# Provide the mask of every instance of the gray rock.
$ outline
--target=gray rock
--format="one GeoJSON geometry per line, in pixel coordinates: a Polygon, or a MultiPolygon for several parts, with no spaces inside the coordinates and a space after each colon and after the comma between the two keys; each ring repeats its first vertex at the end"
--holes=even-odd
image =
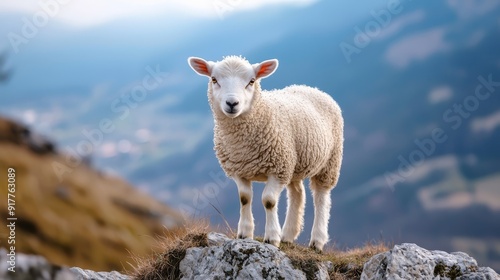
{"type": "Polygon", "coordinates": [[[9,263],[10,259],[5,249],[0,248],[0,279],[11,280],[91,280],[127,280],[131,279],[129,276],[123,275],[115,271],[111,272],[96,272],[75,267],[71,268],[55,265],[48,262],[44,257],[35,255],[29,255],[20,253],[16,253],[15,258],[15,265],[14,272],[7,270],[12,265],[9,263]]]}
{"type": "Polygon", "coordinates": [[[218,246],[222,245],[227,242],[231,240],[230,238],[223,234],[214,232],[211,232],[207,234],[208,244],[210,246],[218,246]]]}
{"type": "Polygon", "coordinates": [[[361,278],[362,280],[373,279],[458,279],[487,279],[498,280],[500,277],[492,268],[479,267],[475,259],[462,252],[448,253],[441,251],[430,251],[422,248],[414,244],[405,243],[401,245],[397,245],[390,251],[373,256],[364,266],[361,278]]]}
{"type": "Polygon", "coordinates": [[[330,279],[329,272],[329,271],[333,269],[333,264],[329,261],[321,263],[318,266],[318,271],[315,273],[314,278],[315,279],[330,279]]]}
{"type": "Polygon", "coordinates": [[[130,276],[124,275],[120,273],[115,271],[109,272],[96,272],[91,270],[87,270],[76,267],[73,267],[69,269],[76,275],[76,280],[127,280],[132,279],[130,276]]]}
{"type": "Polygon", "coordinates": [[[4,249],[0,247],[0,279],[11,280],[71,280],[76,279],[72,272],[67,268],[51,264],[44,258],[40,256],[17,253],[15,255],[15,260],[6,254],[9,253],[4,249]]]}
{"type": "MultiPolygon", "coordinates": [[[[208,236],[208,247],[201,247],[191,248],[187,250],[185,258],[181,262],[179,267],[182,275],[182,279],[306,279],[305,273],[300,270],[294,268],[289,258],[277,248],[271,245],[252,240],[244,239],[232,240],[221,234],[211,232],[208,236]]],[[[317,279],[328,279],[328,267],[332,264],[321,264],[316,275],[317,279]]]]}

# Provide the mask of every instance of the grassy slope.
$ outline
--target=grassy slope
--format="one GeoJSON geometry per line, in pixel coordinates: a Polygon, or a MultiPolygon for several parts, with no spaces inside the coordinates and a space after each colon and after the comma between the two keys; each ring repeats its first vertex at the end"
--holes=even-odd
{"type": "MultiPolygon", "coordinates": [[[[182,223],[181,217],[168,207],[141,193],[125,182],[116,178],[105,176],[82,164],[75,168],[60,181],[54,172],[53,163],[57,162],[64,163],[64,158],[60,155],[52,154],[42,155],[36,154],[23,146],[0,141],[0,217],[5,223],[7,216],[7,169],[12,166],[16,171],[16,205],[15,214],[18,219],[16,223],[16,251],[42,255],[53,263],[99,270],[124,270],[134,265],[130,252],[139,256],[151,253],[155,237],[162,234],[166,231],[163,225],[166,221],[173,225],[182,223]]],[[[0,247],[8,247],[6,240],[8,234],[6,226],[0,228],[0,247]]]]}

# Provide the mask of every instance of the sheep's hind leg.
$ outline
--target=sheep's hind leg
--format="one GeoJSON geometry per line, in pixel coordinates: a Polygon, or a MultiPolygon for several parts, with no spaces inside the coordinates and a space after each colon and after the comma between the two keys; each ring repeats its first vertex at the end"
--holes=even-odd
{"type": "Polygon", "coordinates": [[[237,185],[240,199],[240,217],[238,225],[238,230],[237,237],[241,239],[250,238],[248,239],[253,239],[254,227],[254,220],[252,212],[252,197],[253,195],[251,182],[247,180],[239,178],[234,178],[237,185]]]}
{"type": "Polygon", "coordinates": [[[277,210],[279,197],[282,190],[284,186],[273,176],[269,176],[267,183],[262,194],[262,202],[265,208],[266,214],[266,222],[265,229],[264,242],[269,243],[277,247],[279,246],[280,242],[281,230],[278,217],[278,212],[277,210]]]}
{"type": "Polygon", "coordinates": [[[299,235],[303,228],[304,221],[305,201],[306,203],[303,181],[292,181],[287,187],[287,195],[288,199],[287,204],[287,213],[282,232],[282,242],[287,242],[291,243],[295,241],[299,235]]]}
{"type": "Polygon", "coordinates": [[[323,251],[323,247],[328,241],[328,224],[330,216],[331,203],[331,199],[330,195],[331,187],[329,186],[322,185],[318,180],[313,177],[311,180],[311,188],[314,204],[314,220],[311,234],[311,238],[309,246],[315,250],[319,251],[323,251]]]}

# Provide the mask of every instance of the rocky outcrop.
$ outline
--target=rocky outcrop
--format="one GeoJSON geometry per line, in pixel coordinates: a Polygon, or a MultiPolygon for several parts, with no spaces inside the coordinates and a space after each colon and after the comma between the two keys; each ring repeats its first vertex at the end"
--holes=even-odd
{"type": "Polygon", "coordinates": [[[0,142],[6,142],[14,144],[28,149],[37,154],[47,154],[56,153],[56,148],[55,144],[45,137],[33,131],[27,126],[23,124],[17,122],[0,116],[0,142]]]}
{"type": "MultiPolygon", "coordinates": [[[[286,255],[276,247],[251,240],[230,239],[224,235],[216,233],[209,233],[207,237],[209,246],[189,248],[179,265],[180,279],[329,279],[329,273],[333,268],[331,262],[320,262],[315,264],[315,273],[305,272],[293,265],[291,260],[286,255]]],[[[413,244],[396,245],[390,251],[373,256],[364,266],[361,279],[468,279],[474,279],[499,280],[500,276],[490,268],[480,267],[473,258],[462,252],[448,253],[441,251],[430,251],[413,244]]],[[[13,280],[29,279],[46,280],[52,279],[59,280],[127,280],[134,278],[117,272],[97,272],[76,267],[69,268],[51,264],[43,257],[34,255],[16,254],[15,265],[15,272],[8,271],[9,257],[5,249],[0,249],[0,279],[13,280]]],[[[162,279],[163,275],[158,274],[158,279],[162,279]]]]}
{"type": "Polygon", "coordinates": [[[0,247],[0,279],[7,280],[128,280],[132,278],[114,271],[110,272],[95,272],[91,270],[86,270],[76,267],[71,268],[55,265],[50,263],[43,257],[35,255],[29,255],[20,253],[15,255],[15,259],[10,259],[6,250],[0,247]]]}
{"type": "Polygon", "coordinates": [[[16,254],[11,257],[7,255],[9,253],[4,249],[0,247],[0,279],[11,280],[31,279],[42,280],[51,280],[53,279],[58,280],[75,279],[74,274],[67,268],[51,264],[43,257],[34,255],[16,254]]]}
{"type": "MultiPolygon", "coordinates": [[[[179,266],[182,277],[181,279],[291,279],[306,279],[305,273],[298,269],[294,268],[291,261],[284,253],[274,246],[253,240],[235,240],[218,233],[208,233],[208,247],[201,247],[191,248],[187,250],[185,258],[181,261],[179,266]]],[[[328,263],[318,264],[318,268],[315,279],[328,279],[328,263]]]]}
{"type": "Polygon", "coordinates": [[[361,278],[362,280],[375,279],[453,279],[500,279],[500,277],[495,271],[490,268],[484,267],[479,267],[475,259],[462,252],[447,253],[442,251],[430,251],[422,248],[414,244],[406,243],[394,246],[390,251],[376,255],[365,264],[361,278]]]}

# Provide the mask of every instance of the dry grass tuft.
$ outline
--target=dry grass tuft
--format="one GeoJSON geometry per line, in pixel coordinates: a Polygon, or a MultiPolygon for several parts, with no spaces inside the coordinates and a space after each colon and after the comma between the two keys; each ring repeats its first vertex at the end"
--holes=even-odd
{"type": "Polygon", "coordinates": [[[334,264],[334,268],[330,276],[331,279],[359,279],[363,270],[363,266],[369,259],[375,255],[388,251],[389,249],[386,245],[382,243],[376,244],[368,244],[363,247],[359,248],[352,249],[345,252],[339,252],[331,254],[332,258],[330,260],[334,264]]]}
{"type": "Polygon", "coordinates": [[[314,275],[318,270],[318,263],[325,261],[330,261],[333,265],[332,269],[329,273],[331,279],[359,279],[362,272],[364,263],[369,260],[372,256],[389,250],[384,244],[379,243],[377,244],[368,244],[360,248],[357,248],[346,251],[332,250],[327,250],[322,253],[318,253],[305,246],[294,244],[282,244],[280,248],[291,260],[293,265],[297,268],[305,272],[307,279],[314,279],[314,275]]]}
{"type": "Polygon", "coordinates": [[[134,279],[142,280],[165,279],[180,279],[181,275],[180,276],[179,264],[185,256],[187,249],[194,247],[208,247],[208,242],[207,235],[209,231],[209,227],[207,222],[199,222],[199,223],[187,226],[176,231],[168,231],[165,236],[161,237],[159,240],[160,253],[154,254],[150,257],[145,259],[135,258],[138,264],[133,275],[134,279]]]}

